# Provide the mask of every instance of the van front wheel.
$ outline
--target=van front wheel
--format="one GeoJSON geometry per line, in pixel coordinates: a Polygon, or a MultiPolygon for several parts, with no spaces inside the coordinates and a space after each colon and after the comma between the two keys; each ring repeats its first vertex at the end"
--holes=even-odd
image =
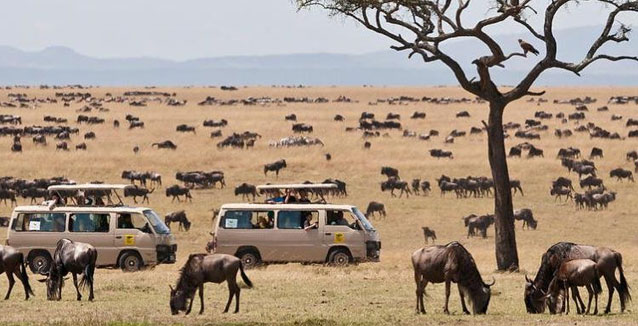
{"type": "Polygon", "coordinates": [[[348,266],[351,260],[349,252],[344,249],[336,249],[330,254],[328,259],[328,263],[333,266],[342,267],[348,266]]]}
{"type": "Polygon", "coordinates": [[[119,262],[120,268],[125,272],[136,272],[140,270],[143,266],[143,262],[141,258],[137,253],[131,252],[126,252],[121,255],[119,262]]]}
{"type": "Polygon", "coordinates": [[[254,268],[260,263],[260,259],[258,255],[253,251],[243,251],[245,252],[240,252],[238,255],[244,268],[246,269],[250,269],[254,268]]]}

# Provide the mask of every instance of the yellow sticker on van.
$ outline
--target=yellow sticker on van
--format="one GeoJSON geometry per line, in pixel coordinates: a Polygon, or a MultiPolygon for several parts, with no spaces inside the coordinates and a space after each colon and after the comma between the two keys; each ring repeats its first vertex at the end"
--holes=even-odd
{"type": "Polygon", "coordinates": [[[124,244],[127,245],[135,245],[135,236],[133,235],[125,235],[124,240],[124,244]]]}
{"type": "Polygon", "coordinates": [[[334,243],[342,243],[346,240],[345,239],[344,233],[335,233],[334,238],[334,243]]]}

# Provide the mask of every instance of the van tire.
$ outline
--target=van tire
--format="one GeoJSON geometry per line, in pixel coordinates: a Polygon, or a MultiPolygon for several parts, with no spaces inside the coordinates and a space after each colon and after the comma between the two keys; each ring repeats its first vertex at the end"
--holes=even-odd
{"type": "Polygon", "coordinates": [[[48,272],[51,267],[53,261],[48,251],[44,250],[34,250],[29,253],[27,260],[29,267],[32,273],[37,274],[48,274],[48,272]]]}
{"type": "Polygon", "coordinates": [[[119,266],[123,272],[136,272],[142,269],[144,265],[143,260],[137,252],[128,251],[121,254],[119,261],[119,266]]]}
{"type": "Polygon", "coordinates": [[[350,252],[346,249],[340,248],[334,250],[329,254],[328,259],[328,263],[330,266],[341,267],[345,267],[349,265],[351,263],[352,259],[350,252]]]}
{"type": "Polygon", "coordinates": [[[256,267],[261,264],[261,260],[260,256],[258,252],[252,249],[248,249],[240,251],[235,255],[241,260],[242,266],[243,264],[244,269],[251,269],[256,267]]]}

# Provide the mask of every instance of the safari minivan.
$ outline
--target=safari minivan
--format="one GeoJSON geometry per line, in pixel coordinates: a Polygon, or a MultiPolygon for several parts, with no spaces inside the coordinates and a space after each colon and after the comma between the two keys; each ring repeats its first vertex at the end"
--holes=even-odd
{"type": "MultiPolygon", "coordinates": [[[[57,243],[60,239],[67,238],[73,241],[91,243],[98,251],[97,267],[118,267],[125,271],[136,271],[145,266],[151,266],[163,263],[175,263],[177,246],[168,228],[151,208],[124,206],[121,201],[117,204],[96,206],[82,205],[73,206],[68,204],[63,206],[37,205],[16,207],[12,213],[6,243],[24,254],[32,272],[45,272],[49,269],[57,243]]],[[[48,191],[71,192],[79,190],[102,193],[125,189],[128,185],[81,185],[77,186],[51,186],[48,191]]]]}
{"type": "Polygon", "coordinates": [[[245,267],[249,268],[261,263],[282,263],[286,262],[325,263],[341,266],[354,262],[379,262],[381,245],[378,233],[360,210],[353,206],[347,205],[319,204],[265,204],[223,204],[214,224],[212,247],[213,252],[235,255],[241,259],[245,267]],[[310,221],[310,227],[303,228],[306,220],[310,221]]]}

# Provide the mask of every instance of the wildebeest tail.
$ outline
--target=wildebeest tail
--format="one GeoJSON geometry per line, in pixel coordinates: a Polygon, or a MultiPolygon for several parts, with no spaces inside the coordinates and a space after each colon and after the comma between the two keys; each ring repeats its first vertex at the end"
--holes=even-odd
{"type": "Polygon", "coordinates": [[[600,276],[597,271],[596,274],[596,276],[592,283],[592,287],[595,294],[597,294],[597,295],[602,293],[602,286],[600,280],[600,276]]]}
{"type": "Polygon", "coordinates": [[[631,296],[629,290],[630,288],[624,275],[622,264],[622,256],[619,252],[614,253],[620,276],[620,283],[617,289],[619,293],[620,299],[623,306],[624,306],[626,302],[631,300],[631,296]]]}
{"type": "Polygon", "coordinates": [[[253,284],[247,276],[244,271],[243,264],[240,263],[239,267],[241,276],[242,279],[249,288],[252,288],[253,286],[253,284]]]}
{"type": "Polygon", "coordinates": [[[19,262],[21,270],[21,276],[22,280],[25,290],[29,295],[33,295],[34,297],[34,294],[30,285],[29,282],[27,271],[26,260],[25,262],[23,253],[18,253],[19,255],[19,262]]]}
{"type": "Polygon", "coordinates": [[[94,273],[96,266],[97,255],[97,251],[95,250],[91,252],[91,255],[89,263],[85,266],[82,279],[80,281],[80,285],[79,283],[80,288],[84,289],[87,285],[92,286],[94,281],[94,273]]]}

